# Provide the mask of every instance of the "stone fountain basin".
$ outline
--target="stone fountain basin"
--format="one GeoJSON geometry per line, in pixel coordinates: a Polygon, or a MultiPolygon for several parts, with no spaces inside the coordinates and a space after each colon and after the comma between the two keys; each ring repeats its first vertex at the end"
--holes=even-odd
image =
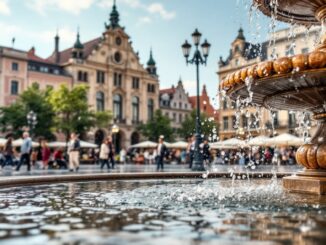
{"type": "MultiPolygon", "coordinates": [[[[253,80],[250,91],[253,93],[252,98],[252,104],[263,106],[267,108],[282,110],[309,111],[315,113],[313,114],[323,113],[325,110],[326,92],[326,68],[314,69],[282,75],[277,74],[272,76],[253,80]]],[[[226,93],[234,100],[238,98],[243,99],[247,99],[249,96],[248,88],[246,84],[238,84],[226,93]]]]}
{"type": "Polygon", "coordinates": [[[274,178],[270,179],[239,180],[217,179],[204,180],[200,179],[168,179],[99,181],[80,183],[63,183],[48,185],[9,188],[0,190],[0,244],[42,245],[75,244],[120,244],[145,245],[156,244],[160,245],[197,244],[203,245],[218,244],[324,244],[326,237],[324,230],[326,214],[326,202],[325,197],[289,193],[283,189],[279,180],[274,178]]]}

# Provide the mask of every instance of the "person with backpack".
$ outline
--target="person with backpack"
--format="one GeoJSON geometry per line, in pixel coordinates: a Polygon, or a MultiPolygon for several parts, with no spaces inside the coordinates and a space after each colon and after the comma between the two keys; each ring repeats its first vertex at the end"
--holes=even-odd
{"type": "Polygon", "coordinates": [[[4,149],[4,160],[2,168],[3,167],[6,165],[13,165],[13,153],[14,155],[12,140],[13,142],[13,138],[10,136],[9,136],[5,144],[4,149]]]}
{"type": "Polygon", "coordinates": [[[111,166],[113,170],[115,167],[115,161],[114,157],[115,155],[115,151],[114,146],[112,142],[112,138],[110,137],[108,137],[108,139],[107,144],[109,149],[108,158],[109,162],[111,162],[111,166]]]}
{"type": "Polygon", "coordinates": [[[80,170],[79,169],[80,161],[79,156],[80,158],[80,142],[76,134],[75,133],[71,133],[70,140],[68,146],[69,164],[69,169],[71,172],[80,170]]]}
{"type": "Polygon", "coordinates": [[[100,148],[99,157],[101,166],[101,170],[103,169],[106,164],[107,166],[107,168],[110,169],[109,160],[109,150],[108,141],[107,139],[103,141],[100,148]]]}

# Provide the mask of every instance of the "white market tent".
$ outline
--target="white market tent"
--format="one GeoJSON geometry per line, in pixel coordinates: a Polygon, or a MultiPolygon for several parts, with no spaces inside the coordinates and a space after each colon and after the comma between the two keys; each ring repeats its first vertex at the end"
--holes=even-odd
{"type": "Polygon", "coordinates": [[[269,139],[266,144],[268,146],[299,146],[303,144],[304,144],[304,139],[287,133],[285,133],[269,139]]]}
{"type": "Polygon", "coordinates": [[[0,147],[3,147],[6,143],[7,140],[4,138],[0,138],[0,147]]]}
{"type": "MultiPolygon", "coordinates": [[[[13,141],[13,146],[16,147],[20,147],[23,143],[23,139],[18,139],[13,141]]],[[[39,143],[37,142],[32,141],[32,147],[38,147],[39,145],[39,143]]]]}
{"type": "MultiPolygon", "coordinates": [[[[48,146],[51,148],[63,148],[67,147],[67,143],[66,142],[62,142],[56,141],[57,142],[52,142],[48,143],[48,146]]],[[[83,141],[80,141],[80,147],[83,148],[98,148],[98,145],[91,143],[83,141]]]]}
{"type": "Polygon", "coordinates": [[[245,141],[236,138],[232,138],[224,141],[212,143],[210,145],[211,149],[233,149],[242,148],[247,146],[245,141]]]}
{"type": "Polygon", "coordinates": [[[177,141],[179,142],[171,143],[169,147],[168,145],[168,148],[183,149],[187,149],[188,143],[183,141],[177,141]]]}
{"type": "Polygon", "coordinates": [[[155,148],[157,147],[157,143],[150,141],[143,141],[145,142],[141,142],[137,144],[131,146],[131,148],[155,148]]]}
{"type": "Polygon", "coordinates": [[[248,145],[253,146],[266,146],[270,139],[269,137],[265,136],[258,136],[249,140],[248,145]]]}

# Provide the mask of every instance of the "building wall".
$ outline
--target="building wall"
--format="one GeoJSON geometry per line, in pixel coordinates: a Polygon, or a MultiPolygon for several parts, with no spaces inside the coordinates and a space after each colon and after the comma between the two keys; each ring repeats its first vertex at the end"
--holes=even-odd
{"type": "MultiPolygon", "coordinates": [[[[253,128],[244,129],[243,124],[242,116],[241,116],[238,129],[234,129],[234,117],[237,111],[234,105],[231,101],[227,101],[227,107],[224,106],[224,99],[221,95],[220,100],[219,120],[221,125],[219,133],[220,139],[223,140],[234,137],[239,136],[244,138],[250,136],[255,136],[261,134],[272,135],[272,131],[269,125],[272,121],[271,114],[268,110],[262,107],[260,108],[261,112],[260,124],[264,127],[258,131],[253,128]],[[228,128],[224,128],[224,122],[225,118],[228,118],[228,128]]],[[[293,29],[295,35],[293,38],[289,38],[289,29],[282,30],[275,33],[275,53],[276,57],[280,57],[297,54],[304,52],[311,52],[314,48],[319,35],[320,29],[316,27],[311,29],[308,36],[306,33],[305,29],[301,27],[293,29]]],[[[229,74],[244,67],[252,65],[263,60],[271,58],[273,51],[273,47],[268,45],[269,41],[268,41],[261,45],[266,47],[266,54],[262,53],[259,57],[249,59],[240,52],[237,53],[235,47],[238,46],[242,47],[246,42],[245,40],[237,39],[231,44],[231,48],[233,56],[226,65],[219,63],[218,77],[220,82],[229,74]]],[[[278,125],[275,125],[275,132],[273,133],[279,134],[287,132],[295,133],[295,125],[289,125],[289,111],[278,111],[278,125]]],[[[247,113],[251,117],[255,115],[258,109],[249,107],[242,110],[242,115],[247,113]]],[[[313,133],[316,129],[313,123],[311,133],[313,133]]]]}

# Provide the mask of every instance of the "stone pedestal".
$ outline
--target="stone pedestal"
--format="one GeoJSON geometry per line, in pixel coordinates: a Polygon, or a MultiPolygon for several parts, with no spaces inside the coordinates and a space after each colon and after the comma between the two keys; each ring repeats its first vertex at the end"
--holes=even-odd
{"type": "Polygon", "coordinates": [[[301,172],[298,172],[296,175],[283,178],[283,184],[284,188],[292,192],[313,194],[320,195],[326,195],[326,171],[322,170],[305,170],[301,172]]]}

